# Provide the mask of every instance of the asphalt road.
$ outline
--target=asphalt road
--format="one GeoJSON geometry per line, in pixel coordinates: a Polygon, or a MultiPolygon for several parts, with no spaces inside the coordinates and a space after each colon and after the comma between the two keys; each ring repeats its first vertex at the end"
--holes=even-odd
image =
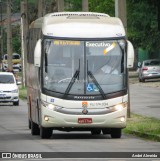
{"type": "MultiPolygon", "coordinates": [[[[58,131],[53,131],[52,139],[42,139],[38,136],[32,136],[28,128],[27,111],[27,103],[21,100],[20,102],[20,106],[12,106],[12,104],[0,104],[0,152],[154,152],[160,152],[160,143],[146,140],[130,135],[125,135],[123,134],[121,139],[112,139],[109,135],[105,135],[93,136],[88,132],[70,132],[70,133],[58,131]]],[[[148,110],[152,111],[153,107],[149,107],[154,105],[154,107],[158,105],[158,91],[154,88],[148,88],[144,87],[140,88],[140,87],[136,85],[131,85],[131,103],[132,111],[134,111],[138,108],[142,108],[141,112],[142,111],[146,112],[148,110]],[[142,101],[137,103],[137,100],[142,101]]],[[[126,159],[120,159],[123,161],[126,159]]],[[[110,160],[115,160],[114,158],[110,160]]]]}
{"type": "Polygon", "coordinates": [[[153,117],[159,119],[160,119],[160,88],[155,86],[153,86],[153,83],[154,82],[149,81],[147,83],[143,83],[135,84],[130,85],[130,96],[131,108],[131,112],[145,116],[149,117],[153,117]],[[147,86],[147,84],[150,85],[152,86],[147,86]]]}

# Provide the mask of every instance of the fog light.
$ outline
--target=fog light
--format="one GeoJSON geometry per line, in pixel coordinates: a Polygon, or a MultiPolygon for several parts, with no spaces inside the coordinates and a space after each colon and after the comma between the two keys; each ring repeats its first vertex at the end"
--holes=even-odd
{"type": "Polygon", "coordinates": [[[45,116],[44,119],[45,121],[49,121],[49,117],[45,116]]]}
{"type": "Polygon", "coordinates": [[[120,119],[122,123],[123,122],[125,121],[125,117],[121,117],[120,119]]]}

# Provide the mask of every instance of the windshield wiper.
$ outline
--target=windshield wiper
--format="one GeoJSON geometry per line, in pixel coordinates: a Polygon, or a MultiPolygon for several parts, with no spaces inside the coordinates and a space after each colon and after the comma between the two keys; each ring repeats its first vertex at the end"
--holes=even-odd
{"type": "Polygon", "coordinates": [[[118,41],[117,43],[120,48],[122,53],[121,66],[121,73],[125,72],[124,71],[124,48],[123,50],[121,46],[118,41]]]}
{"type": "Polygon", "coordinates": [[[99,90],[100,93],[105,100],[106,96],[103,90],[100,85],[97,81],[92,72],[88,70],[88,59],[87,62],[87,76],[89,76],[92,80],[95,85],[96,85],[99,90]]]}
{"type": "Polygon", "coordinates": [[[79,80],[80,68],[80,58],[79,61],[79,66],[78,70],[76,70],[67,88],[64,94],[64,99],[66,96],[70,91],[72,87],[75,82],[75,81],[78,77],[79,80]]]}

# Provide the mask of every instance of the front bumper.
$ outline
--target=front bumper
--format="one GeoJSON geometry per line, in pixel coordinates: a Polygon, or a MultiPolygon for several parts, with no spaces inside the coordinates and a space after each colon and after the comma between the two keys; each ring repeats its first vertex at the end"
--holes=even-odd
{"type": "Polygon", "coordinates": [[[19,100],[19,96],[18,93],[0,93],[0,102],[7,102],[5,103],[10,102],[17,102],[19,100]]]}
{"type": "Polygon", "coordinates": [[[149,79],[160,78],[160,73],[143,73],[142,78],[145,79],[149,79]]]}
{"type": "Polygon", "coordinates": [[[126,127],[126,120],[127,112],[127,108],[125,108],[121,111],[116,111],[111,113],[98,115],[87,115],[89,114],[83,115],[73,115],[65,114],[54,111],[49,110],[44,107],[42,107],[41,110],[41,126],[45,127],[56,128],[95,128],[122,128],[126,127]],[[82,124],[78,123],[78,119],[80,118],[90,118],[92,119],[92,123],[84,123],[82,124]],[[45,121],[45,117],[49,118],[47,119],[49,120],[45,121]],[[122,121],[121,119],[123,116],[124,120],[122,121]]]}

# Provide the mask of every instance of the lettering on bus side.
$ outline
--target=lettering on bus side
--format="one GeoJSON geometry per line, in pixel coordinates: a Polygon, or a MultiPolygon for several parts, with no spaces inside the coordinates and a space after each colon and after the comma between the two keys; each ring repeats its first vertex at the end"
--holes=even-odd
{"type": "Polygon", "coordinates": [[[88,100],[86,99],[92,100],[96,98],[93,96],[74,96],[74,99],[81,100],[81,99],[88,100]]]}

